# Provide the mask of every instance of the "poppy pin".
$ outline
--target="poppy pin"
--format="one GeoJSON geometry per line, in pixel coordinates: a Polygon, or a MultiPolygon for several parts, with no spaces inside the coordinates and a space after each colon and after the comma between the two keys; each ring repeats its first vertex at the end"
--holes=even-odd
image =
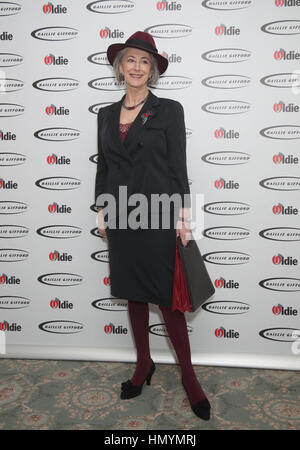
{"type": "Polygon", "coordinates": [[[151,110],[147,110],[147,111],[141,114],[141,117],[143,125],[145,124],[148,119],[148,118],[152,113],[152,111],[151,110]]]}

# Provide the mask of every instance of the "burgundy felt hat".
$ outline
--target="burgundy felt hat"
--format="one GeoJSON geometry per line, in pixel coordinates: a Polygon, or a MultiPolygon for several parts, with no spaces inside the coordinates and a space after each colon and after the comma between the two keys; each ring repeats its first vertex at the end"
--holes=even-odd
{"type": "Polygon", "coordinates": [[[118,43],[112,44],[108,47],[107,52],[107,57],[111,65],[113,65],[114,60],[118,52],[124,48],[129,47],[137,48],[148,52],[154,55],[157,61],[158,65],[158,69],[161,75],[167,69],[168,65],[168,59],[158,53],[153,37],[149,33],[141,31],[137,31],[127,39],[125,43],[118,43]]]}

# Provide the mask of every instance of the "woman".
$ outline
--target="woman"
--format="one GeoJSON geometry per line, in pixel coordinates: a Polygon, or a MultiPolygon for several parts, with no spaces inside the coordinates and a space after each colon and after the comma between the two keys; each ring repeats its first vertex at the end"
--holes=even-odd
{"type": "Polygon", "coordinates": [[[126,93],[120,101],[99,110],[98,117],[98,159],[95,189],[95,204],[99,207],[98,218],[98,228],[101,235],[108,239],[111,291],[113,296],[128,300],[128,310],[137,352],[137,365],[132,378],[121,384],[121,399],[133,398],[141,393],[145,380],[149,385],[156,366],[151,358],[149,346],[149,302],[158,305],[163,314],[165,325],[180,364],[182,376],[182,383],[187,393],[191,407],[195,414],[205,420],[210,418],[210,404],[200,386],[192,365],[189,338],[184,313],[172,305],[172,297],[176,244],[176,237],[180,236],[183,245],[187,245],[191,236],[189,227],[190,209],[189,189],[186,164],[186,138],[183,108],[179,102],[171,99],[157,97],[148,89],[148,85],[153,85],[168,66],[168,60],[159,54],[152,36],[140,30],[128,38],[125,44],[113,44],[108,47],[107,56],[110,63],[113,67],[118,81],[125,81],[126,93]],[[123,229],[119,226],[121,217],[127,217],[132,210],[132,206],[124,205],[116,191],[121,186],[128,188],[130,194],[137,193],[144,194],[147,199],[153,194],[177,194],[182,202],[179,208],[175,206],[168,210],[164,205],[162,212],[148,208],[148,218],[157,217],[160,225],[155,229],[127,228],[123,229]],[[105,220],[103,194],[112,194],[119,208],[116,217],[116,227],[105,226],[105,220]],[[160,224],[167,215],[170,219],[171,226],[166,228],[160,224]]]}

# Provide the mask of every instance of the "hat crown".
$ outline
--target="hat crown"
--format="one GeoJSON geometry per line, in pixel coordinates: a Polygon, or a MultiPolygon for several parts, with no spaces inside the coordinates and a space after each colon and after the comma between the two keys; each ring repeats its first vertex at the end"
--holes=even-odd
{"type": "Polygon", "coordinates": [[[155,42],[153,38],[149,33],[141,31],[137,31],[126,40],[125,44],[130,44],[131,41],[143,41],[147,44],[153,47],[154,50],[157,51],[157,48],[155,42]]]}

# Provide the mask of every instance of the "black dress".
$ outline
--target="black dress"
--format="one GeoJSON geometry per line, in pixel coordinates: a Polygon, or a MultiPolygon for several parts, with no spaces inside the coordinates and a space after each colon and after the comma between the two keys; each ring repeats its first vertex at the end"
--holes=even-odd
{"type": "MultiPolygon", "coordinates": [[[[146,229],[139,228],[135,230],[128,227],[125,229],[119,229],[119,223],[120,215],[116,219],[116,228],[106,227],[108,243],[111,291],[111,295],[118,298],[141,302],[145,302],[170,307],[172,306],[173,282],[175,264],[176,248],[176,229],[174,225],[174,210],[169,213],[171,227],[168,229],[162,227],[162,215],[159,215],[159,229],[153,229],[150,228],[146,229]]],[[[123,132],[120,131],[123,142],[128,129],[123,132]]],[[[129,207],[123,214],[128,215],[133,208],[129,207]]]]}

